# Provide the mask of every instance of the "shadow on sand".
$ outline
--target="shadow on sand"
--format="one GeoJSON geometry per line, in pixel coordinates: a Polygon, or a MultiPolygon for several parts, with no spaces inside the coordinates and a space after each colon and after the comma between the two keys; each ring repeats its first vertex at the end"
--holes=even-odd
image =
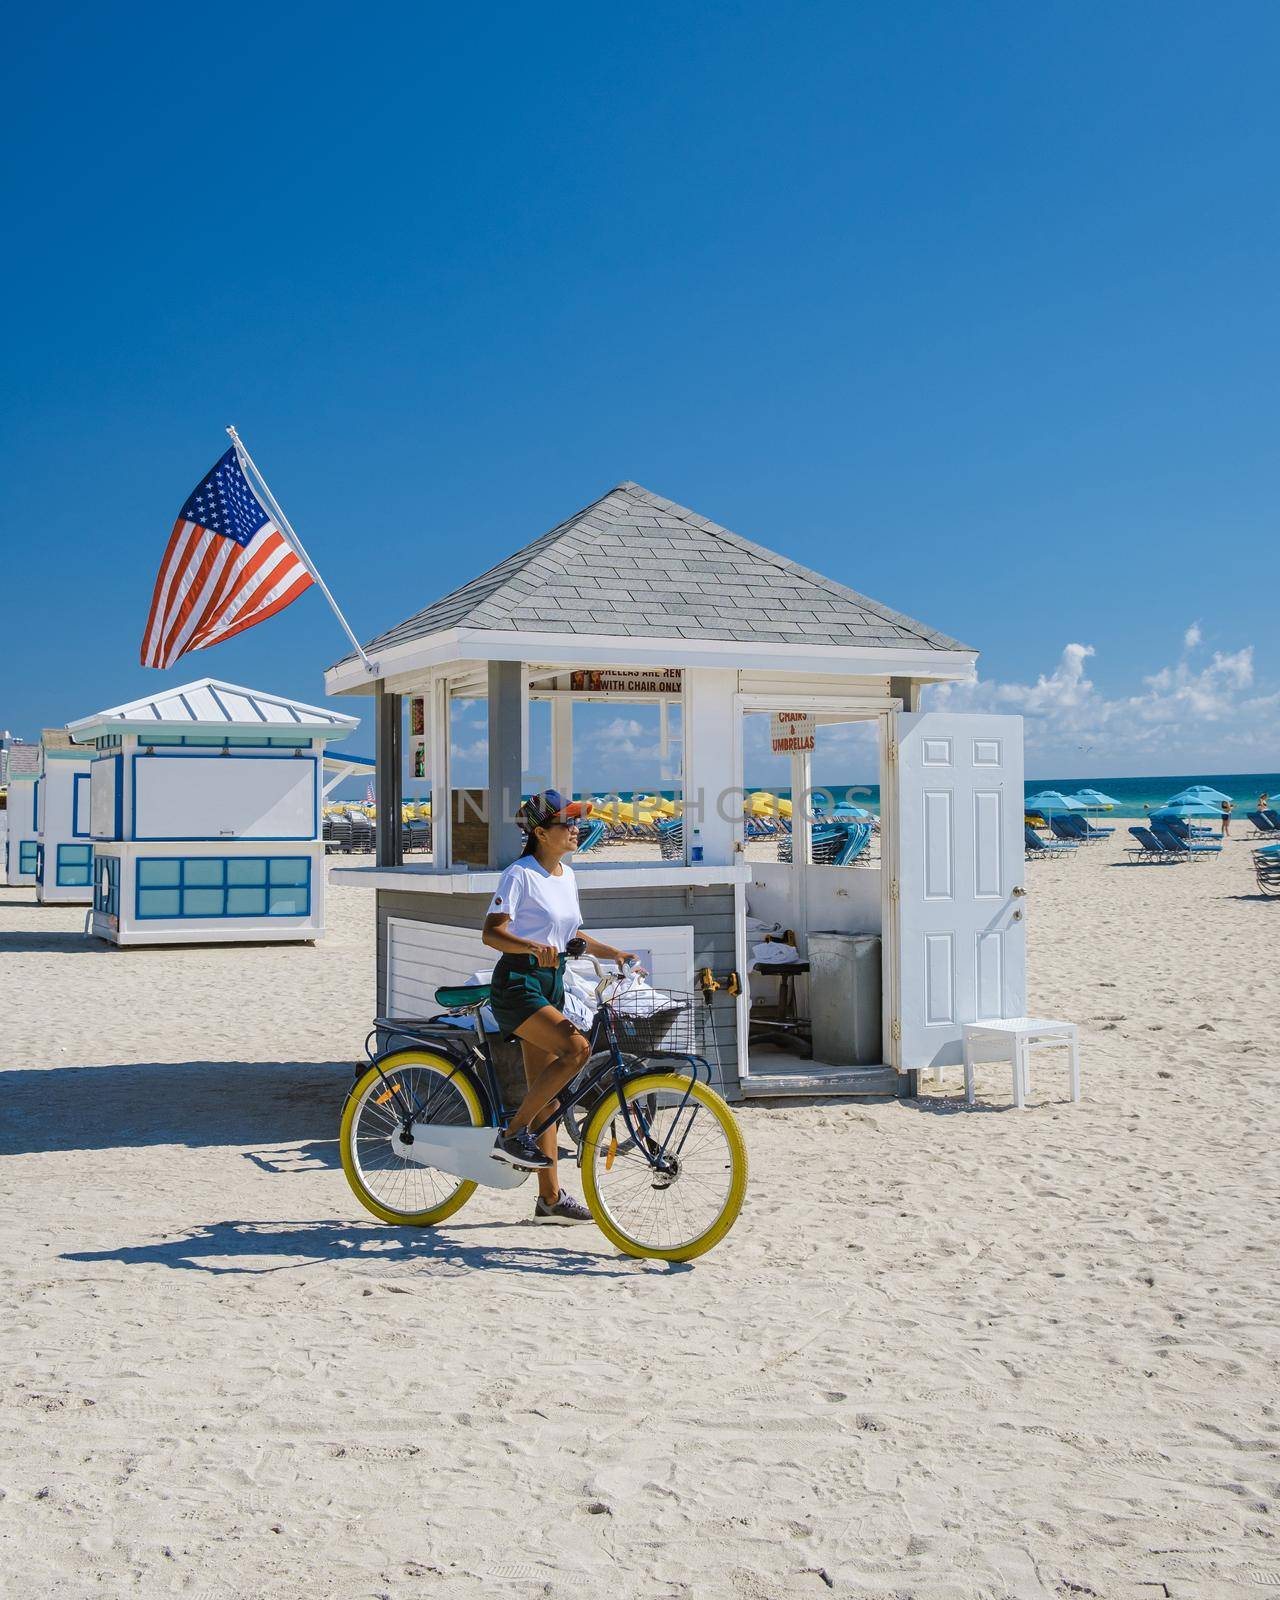
{"type": "MultiPolygon", "coordinates": [[[[279,1147],[288,1144],[292,1167],[303,1161],[338,1166],[337,1135],[342,1104],[355,1072],[355,1062],[281,1062],[205,1061],[185,1063],[154,1063],[0,1071],[0,1100],[5,1112],[0,1128],[0,1155],[158,1145],[279,1147]]],[[[267,1154],[257,1164],[279,1171],[267,1154]]]]}
{"type": "Polygon", "coordinates": [[[611,1253],[592,1253],[563,1247],[558,1238],[554,1246],[478,1244],[459,1236],[482,1229],[489,1234],[499,1227],[515,1229],[527,1237],[533,1225],[523,1223],[445,1224],[442,1230],[410,1229],[375,1223],[360,1225],[323,1222],[272,1222],[227,1220],[206,1225],[178,1238],[96,1251],[67,1252],[61,1257],[66,1261],[161,1266],[216,1275],[262,1275],[337,1262],[402,1266],[419,1263],[433,1277],[484,1269],[543,1275],[625,1277],[646,1270],[686,1271],[689,1264],[629,1261],[611,1253]]]}
{"type": "Polygon", "coordinates": [[[47,930],[43,931],[21,932],[11,931],[0,933],[0,953],[54,953],[103,954],[116,952],[119,947],[78,930],[47,930]]]}
{"type": "Polygon", "coordinates": [[[962,1091],[952,1095],[921,1095],[913,1098],[909,1097],[900,1102],[904,1108],[920,1113],[938,1116],[967,1115],[1007,1112],[1016,1109],[1011,1103],[990,1103],[976,1098],[973,1106],[967,1105],[962,1091]]]}

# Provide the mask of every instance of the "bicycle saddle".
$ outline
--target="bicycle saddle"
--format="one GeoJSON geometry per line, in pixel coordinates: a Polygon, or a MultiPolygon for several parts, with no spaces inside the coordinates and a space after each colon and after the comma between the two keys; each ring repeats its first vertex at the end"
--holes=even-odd
{"type": "Polygon", "coordinates": [[[438,1005],[448,1010],[462,1010],[479,1008],[488,1002],[490,994],[490,985],[486,984],[438,987],[435,991],[435,1000],[438,1005]]]}

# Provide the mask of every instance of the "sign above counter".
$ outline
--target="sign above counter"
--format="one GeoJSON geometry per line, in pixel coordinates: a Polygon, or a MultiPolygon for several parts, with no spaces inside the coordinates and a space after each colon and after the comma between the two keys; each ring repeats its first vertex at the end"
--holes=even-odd
{"type": "Polygon", "coordinates": [[[777,712],[773,714],[771,720],[771,748],[773,754],[802,754],[814,751],[816,726],[814,716],[807,713],[777,712]]]}
{"type": "Polygon", "coordinates": [[[640,695],[670,693],[677,694],[682,691],[683,675],[680,668],[628,669],[603,669],[572,670],[568,675],[570,691],[587,692],[633,694],[640,695]]]}

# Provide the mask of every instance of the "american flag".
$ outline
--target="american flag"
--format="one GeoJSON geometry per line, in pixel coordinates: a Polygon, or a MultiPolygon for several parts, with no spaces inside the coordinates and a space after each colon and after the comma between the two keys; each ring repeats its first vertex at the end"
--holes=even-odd
{"type": "Polygon", "coordinates": [[[185,653],[213,645],[277,613],[298,597],[313,582],[310,572],[259,501],[241,469],[234,446],[224,454],[189,497],[176,522],[158,574],[141,649],[142,665],[166,669],[185,653]]]}

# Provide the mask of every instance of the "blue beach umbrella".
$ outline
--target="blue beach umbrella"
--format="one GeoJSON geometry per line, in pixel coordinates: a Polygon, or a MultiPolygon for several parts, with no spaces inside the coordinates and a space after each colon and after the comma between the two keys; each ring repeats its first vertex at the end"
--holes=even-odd
{"type": "Polygon", "coordinates": [[[1220,808],[1207,802],[1196,800],[1184,800],[1167,804],[1150,814],[1154,820],[1166,820],[1170,818],[1209,817],[1220,819],[1221,815],[1220,808]]]}
{"type": "Polygon", "coordinates": [[[1089,809],[1110,809],[1117,806],[1120,802],[1095,789],[1087,788],[1077,792],[1076,798],[1085,803],[1089,809]]]}
{"type": "Polygon", "coordinates": [[[1198,802],[1211,805],[1220,810],[1221,804],[1231,799],[1231,797],[1206,785],[1192,785],[1167,800],[1164,804],[1171,805],[1186,802],[1198,802]]]}
{"type": "Polygon", "coordinates": [[[1037,795],[1029,797],[1024,801],[1024,813],[1037,813],[1043,816],[1067,812],[1085,811],[1090,808],[1085,801],[1065,795],[1058,791],[1045,791],[1037,795]]]}

